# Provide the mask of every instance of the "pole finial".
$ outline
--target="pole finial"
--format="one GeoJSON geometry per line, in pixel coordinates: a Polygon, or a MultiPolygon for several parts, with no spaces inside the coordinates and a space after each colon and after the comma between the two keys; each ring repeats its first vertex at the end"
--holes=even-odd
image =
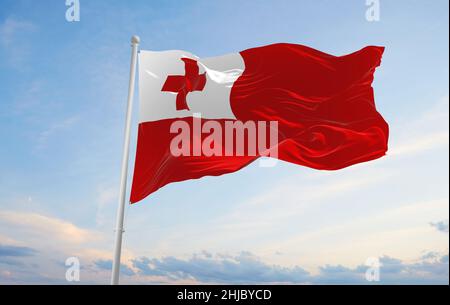
{"type": "Polygon", "coordinates": [[[134,35],[133,37],[132,35],[131,42],[133,44],[139,44],[140,42],[140,37],[136,35],[134,35]]]}

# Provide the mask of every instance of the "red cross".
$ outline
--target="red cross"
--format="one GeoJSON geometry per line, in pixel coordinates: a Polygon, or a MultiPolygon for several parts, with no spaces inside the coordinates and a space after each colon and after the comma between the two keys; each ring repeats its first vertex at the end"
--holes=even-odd
{"type": "Polygon", "coordinates": [[[177,93],[176,103],[176,107],[177,111],[184,110],[190,110],[186,100],[188,93],[195,91],[203,91],[206,84],[206,73],[202,74],[199,74],[199,68],[196,60],[191,59],[187,58],[180,58],[185,64],[185,75],[172,75],[168,76],[166,81],[162,89],[163,92],[172,92],[177,93]]]}

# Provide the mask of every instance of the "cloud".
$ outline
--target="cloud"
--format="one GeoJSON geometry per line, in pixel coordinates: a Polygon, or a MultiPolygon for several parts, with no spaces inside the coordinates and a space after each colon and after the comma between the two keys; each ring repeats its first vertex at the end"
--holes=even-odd
{"type": "MultiPolygon", "coordinates": [[[[94,265],[100,269],[104,270],[108,270],[108,271],[112,270],[112,260],[98,260],[94,262],[94,265]]],[[[131,268],[124,264],[121,264],[121,271],[120,269],[121,274],[129,276],[135,275],[135,273],[131,268]]]]}
{"type": "Polygon", "coordinates": [[[98,226],[105,225],[109,219],[114,219],[114,215],[115,211],[114,207],[109,206],[112,204],[117,202],[118,195],[117,186],[112,184],[108,185],[102,185],[98,187],[97,194],[97,198],[98,206],[97,204],[96,222],[98,226]]]}
{"type": "MultiPolygon", "coordinates": [[[[401,260],[387,256],[383,256],[379,258],[380,268],[380,282],[371,282],[377,284],[448,284],[448,255],[444,255],[433,252],[433,255],[425,255],[416,262],[408,263],[401,260]]],[[[363,264],[354,268],[350,268],[342,266],[326,266],[320,268],[320,273],[314,277],[313,282],[317,284],[365,284],[370,283],[365,280],[365,274],[369,267],[363,264]]]]}
{"type": "Polygon", "coordinates": [[[0,244],[0,257],[22,257],[33,256],[39,252],[32,248],[26,247],[13,246],[9,245],[4,245],[0,244]]]}
{"type": "Polygon", "coordinates": [[[406,122],[402,124],[392,125],[394,135],[399,135],[391,140],[391,148],[388,153],[389,156],[401,156],[419,153],[446,146],[448,147],[449,141],[448,123],[449,121],[449,96],[444,96],[427,111],[421,116],[414,120],[406,122]]]}
{"type": "Polygon", "coordinates": [[[9,47],[14,41],[14,40],[19,33],[34,31],[36,27],[33,23],[25,21],[17,20],[9,16],[0,26],[0,44],[5,47],[9,47]]]}
{"type": "Polygon", "coordinates": [[[0,24],[0,48],[4,49],[8,64],[20,70],[21,70],[28,66],[25,63],[30,57],[32,46],[31,42],[32,40],[30,36],[36,32],[37,26],[29,21],[19,20],[13,17],[7,17],[4,22],[0,24]]]}
{"type": "MultiPolygon", "coordinates": [[[[3,265],[2,270],[4,267],[18,269],[27,268],[27,264],[24,263],[24,258],[33,257],[37,255],[38,251],[33,248],[20,246],[8,245],[0,244],[0,265],[3,265]]],[[[12,274],[9,271],[5,270],[0,276],[0,280],[3,277],[8,277],[12,274]]]]}
{"type": "MultiPolygon", "coordinates": [[[[369,284],[374,282],[367,282],[365,276],[368,266],[362,264],[353,268],[340,265],[325,265],[319,267],[319,273],[313,274],[299,266],[285,267],[267,264],[249,252],[242,252],[236,256],[224,255],[194,255],[188,259],[181,259],[174,257],[166,257],[159,259],[142,257],[132,260],[133,265],[138,271],[138,275],[151,276],[163,276],[173,281],[188,279],[192,279],[202,283],[249,284],[273,284],[277,283],[294,284],[369,284]]],[[[444,255],[435,253],[434,255],[423,257],[415,262],[410,263],[387,256],[379,257],[380,267],[380,284],[448,284],[448,254],[444,255]]]]}
{"type": "Polygon", "coordinates": [[[72,243],[79,244],[98,239],[99,237],[98,233],[88,230],[80,228],[70,222],[57,218],[34,213],[7,211],[0,211],[0,219],[3,224],[7,224],[18,227],[32,234],[44,235],[48,238],[56,239],[72,243]]]}
{"type": "MultiPolygon", "coordinates": [[[[10,272],[12,276],[0,276],[0,283],[43,284],[57,283],[62,284],[67,283],[64,276],[66,269],[65,262],[68,257],[76,257],[81,261],[83,283],[108,283],[109,272],[99,272],[99,269],[88,268],[94,266],[93,261],[110,259],[111,255],[110,246],[113,242],[107,239],[100,231],[82,228],[71,222],[55,217],[31,212],[11,211],[0,211],[0,230],[3,234],[7,234],[12,237],[4,237],[0,234],[0,245],[14,245],[0,248],[0,253],[17,256],[6,256],[0,255],[0,269],[10,272]]],[[[130,257],[130,250],[124,249],[123,253],[124,261],[130,257]]],[[[123,271],[129,275],[128,270],[123,271]]]]}
{"type": "Polygon", "coordinates": [[[187,260],[184,260],[173,257],[167,257],[160,259],[150,259],[143,257],[133,260],[133,266],[139,270],[140,274],[148,276],[165,276],[173,280],[195,279],[201,282],[212,283],[280,283],[285,282],[294,283],[307,281],[310,273],[299,267],[287,268],[279,266],[270,266],[261,261],[255,256],[248,252],[242,252],[235,257],[222,255],[214,256],[202,254],[194,256],[187,260]]]}
{"type": "Polygon", "coordinates": [[[57,285],[63,285],[68,283],[63,279],[51,277],[44,273],[42,274],[37,273],[32,267],[28,266],[22,270],[0,270],[0,285],[23,285],[24,283],[29,284],[34,284],[57,285]]]}
{"type": "Polygon", "coordinates": [[[274,226],[282,224],[306,214],[313,209],[317,209],[322,205],[350,193],[367,189],[382,182],[387,179],[393,174],[388,170],[380,171],[374,168],[370,173],[358,171],[359,167],[355,167],[342,172],[334,176],[329,176],[329,173],[315,172],[307,176],[296,175],[278,183],[270,188],[253,197],[243,201],[238,205],[228,214],[223,216],[220,223],[223,223],[223,227],[226,231],[225,234],[230,234],[230,230],[239,231],[238,235],[242,237],[248,234],[254,233],[259,234],[264,230],[272,230],[274,226]]]}
{"type": "Polygon", "coordinates": [[[435,227],[438,231],[446,233],[449,233],[449,220],[445,220],[434,223],[430,223],[431,226],[435,227]]]}
{"type": "Polygon", "coordinates": [[[37,139],[37,149],[44,149],[46,146],[48,142],[49,138],[51,138],[54,134],[66,132],[68,128],[72,127],[75,123],[76,124],[79,119],[78,117],[74,116],[63,119],[63,120],[54,123],[38,134],[37,139]]]}
{"type": "Polygon", "coordinates": [[[449,136],[448,132],[444,131],[440,132],[441,131],[432,133],[416,137],[413,141],[402,143],[393,149],[390,153],[390,155],[403,155],[417,153],[436,148],[441,147],[449,143],[449,136]]]}

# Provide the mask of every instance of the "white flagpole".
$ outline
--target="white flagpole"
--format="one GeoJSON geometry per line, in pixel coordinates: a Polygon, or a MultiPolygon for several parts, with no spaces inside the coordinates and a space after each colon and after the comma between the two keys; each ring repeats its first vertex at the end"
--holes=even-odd
{"type": "Polygon", "coordinates": [[[115,235],[115,243],[111,284],[112,285],[119,285],[120,265],[123,232],[124,214],[126,198],[126,192],[128,168],[129,150],[130,142],[131,120],[132,114],[136,72],[138,48],[141,39],[137,36],[133,36],[131,40],[132,52],[130,72],[129,87],[127,107],[125,131],[122,162],[120,186],[116,228],[115,235]]]}

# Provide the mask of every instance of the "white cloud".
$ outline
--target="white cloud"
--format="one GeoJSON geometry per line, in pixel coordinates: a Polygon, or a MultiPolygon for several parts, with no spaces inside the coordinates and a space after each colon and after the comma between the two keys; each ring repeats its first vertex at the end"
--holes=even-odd
{"type": "Polygon", "coordinates": [[[364,215],[351,217],[344,222],[333,223],[323,227],[314,226],[312,229],[287,236],[283,236],[267,245],[263,245],[258,248],[258,253],[272,253],[279,251],[290,254],[281,260],[292,262],[301,257],[306,265],[313,266],[326,262],[331,263],[338,263],[353,264],[366,257],[382,255],[387,251],[392,254],[403,259],[407,259],[419,254],[423,249],[438,249],[442,251],[448,248],[448,240],[438,234],[429,226],[427,220],[432,219],[444,211],[448,211],[448,199],[411,203],[404,203],[376,211],[368,212],[364,215]],[[411,244],[411,237],[416,241],[411,244]]]}
{"type": "Polygon", "coordinates": [[[390,150],[387,156],[400,156],[424,152],[441,147],[446,146],[448,147],[449,141],[449,97],[445,96],[432,106],[429,111],[426,112],[414,120],[401,123],[392,126],[391,135],[393,135],[391,141],[390,150]]]}
{"type": "Polygon", "coordinates": [[[449,233],[449,220],[442,220],[444,221],[434,222],[430,223],[431,226],[436,228],[438,231],[446,233],[449,233]]]}
{"type": "MultiPolygon", "coordinates": [[[[113,185],[102,185],[98,187],[97,194],[97,205],[96,222],[98,226],[106,225],[104,223],[108,223],[107,218],[113,217],[115,212],[115,208],[112,204],[117,202],[118,198],[118,187],[113,185]]],[[[112,221],[109,219],[109,223],[112,221]]]]}
{"type": "MultiPolygon", "coordinates": [[[[105,284],[109,282],[110,276],[109,270],[94,270],[95,262],[110,260],[112,256],[113,238],[112,228],[108,235],[100,231],[80,227],[73,223],[56,217],[31,212],[11,211],[0,211],[0,230],[4,235],[0,235],[0,269],[11,271],[11,277],[0,277],[0,283],[43,284],[60,284],[65,283],[65,260],[69,257],[76,257],[81,261],[83,283],[92,283],[105,284]],[[23,255],[28,253],[34,255],[23,255]]],[[[125,262],[136,256],[131,250],[124,246],[121,259],[125,262]]]]}
{"type": "Polygon", "coordinates": [[[22,70],[26,68],[26,61],[30,56],[32,48],[30,41],[31,40],[29,36],[37,31],[37,26],[29,21],[19,20],[13,17],[8,17],[0,26],[0,48],[5,49],[6,62],[13,67],[19,70],[22,70]]]}
{"type": "Polygon", "coordinates": [[[32,23],[27,21],[18,20],[11,17],[8,17],[0,26],[0,44],[5,47],[11,46],[16,38],[16,34],[17,35],[24,32],[28,32],[36,30],[36,26],[32,23]]]}
{"type": "MultiPolygon", "coordinates": [[[[45,88],[46,82],[41,79],[35,79],[21,85],[13,100],[11,109],[13,114],[20,115],[26,113],[34,113],[37,108],[42,108],[43,104],[43,100],[41,99],[42,93],[48,89],[45,88]]],[[[9,112],[8,115],[12,115],[9,112]]],[[[48,101],[45,102],[48,103],[48,101]]]]}
{"type": "MultiPolygon", "coordinates": [[[[110,240],[106,240],[101,232],[80,227],[68,221],[55,217],[30,212],[8,211],[0,211],[0,231],[12,237],[0,238],[1,247],[0,252],[16,254],[15,256],[3,257],[0,261],[1,269],[10,271],[11,277],[0,277],[0,283],[40,284],[65,283],[65,260],[69,257],[76,257],[80,260],[83,271],[83,277],[86,282],[94,280],[98,283],[107,283],[109,275],[105,274],[101,276],[86,270],[92,262],[99,259],[111,259],[112,253],[109,248],[112,244],[110,240]],[[35,255],[19,255],[29,253],[35,255]]],[[[132,255],[129,251],[124,251],[124,260],[132,255]]]]}
{"type": "MultiPolygon", "coordinates": [[[[137,273],[137,277],[142,276],[157,276],[165,278],[166,283],[182,280],[190,280],[199,283],[242,284],[275,284],[279,283],[290,284],[374,284],[365,280],[365,274],[368,267],[363,264],[353,267],[338,265],[327,265],[319,266],[319,272],[314,274],[298,265],[287,267],[268,264],[250,252],[242,252],[237,255],[214,255],[196,254],[186,259],[174,257],[152,258],[142,257],[133,259],[133,273],[137,273]]],[[[448,254],[434,253],[430,256],[424,256],[413,262],[404,261],[384,255],[379,257],[381,265],[380,269],[381,281],[375,284],[448,284],[448,254]]],[[[134,278],[128,278],[132,282],[134,278]]]]}
{"type": "Polygon", "coordinates": [[[292,223],[308,214],[311,210],[326,209],[334,202],[338,202],[340,198],[356,192],[361,192],[374,185],[382,183],[392,175],[388,170],[381,171],[376,168],[367,168],[363,165],[330,175],[320,172],[314,173],[305,177],[297,176],[281,182],[266,191],[237,205],[233,210],[217,221],[222,224],[223,234],[228,235],[234,233],[242,238],[254,234],[269,231],[286,223],[292,223]]]}
{"type": "Polygon", "coordinates": [[[0,216],[1,224],[9,229],[13,228],[17,229],[24,230],[31,235],[36,235],[43,238],[61,241],[65,243],[69,243],[80,244],[99,239],[100,237],[99,233],[89,230],[80,228],[70,222],[56,218],[35,213],[8,211],[1,211],[0,216]]]}
{"type": "Polygon", "coordinates": [[[390,151],[389,155],[391,156],[404,155],[418,153],[429,150],[444,146],[449,144],[449,133],[445,131],[439,132],[430,133],[425,135],[422,135],[414,138],[413,140],[407,141],[398,145],[390,151]]]}
{"type": "Polygon", "coordinates": [[[37,141],[37,149],[41,149],[45,148],[49,140],[53,135],[67,131],[67,129],[74,125],[79,119],[77,116],[72,116],[59,121],[54,123],[49,126],[44,130],[38,134],[36,141],[37,141]]]}

